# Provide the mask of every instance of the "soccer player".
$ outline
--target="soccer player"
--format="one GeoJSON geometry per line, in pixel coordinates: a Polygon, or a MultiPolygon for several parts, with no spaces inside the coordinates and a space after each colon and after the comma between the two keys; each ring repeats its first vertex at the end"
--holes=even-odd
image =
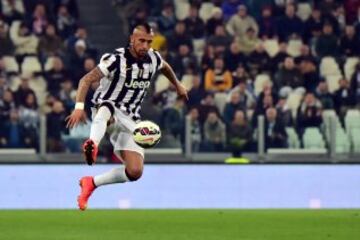
{"type": "Polygon", "coordinates": [[[134,131],[136,123],[140,121],[140,116],[139,114],[142,102],[150,85],[152,77],[159,71],[166,76],[169,80],[176,88],[178,95],[186,99],[188,98],[186,89],[178,80],[173,70],[166,61],[164,61],[158,52],[150,48],[153,37],[153,32],[150,26],[146,23],[137,25],[134,29],[130,37],[130,42],[128,48],[119,48],[110,54],[104,54],[101,58],[100,63],[80,80],[76,98],[75,110],[67,117],[67,126],[71,128],[80,123],[85,121],[84,103],[89,87],[95,82],[100,81],[100,85],[95,92],[92,101],[95,107],[93,110],[93,121],[91,127],[90,137],[83,145],[83,150],[86,161],[88,165],[93,165],[96,161],[98,150],[98,146],[105,133],[108,123],[111,122],[120,130],[113,133],[110,138],[114,148],[114,152],[122,157],[124,164],[120,167],[116,168],[97,176],[86,176],[80,179],[81,192],[78,198],[78,205],[80,210],[86,210],[88,199],[97,187],[108,184],[121,183],[138,180],[142,176],[144,160],[144,150],[134,142],[132,132],[134,131]]]}

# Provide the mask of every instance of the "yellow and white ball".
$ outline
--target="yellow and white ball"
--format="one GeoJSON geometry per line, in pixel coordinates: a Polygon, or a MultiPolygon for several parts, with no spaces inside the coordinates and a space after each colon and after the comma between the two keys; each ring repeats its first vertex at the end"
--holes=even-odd
{"type": "Polygon", "coordinates": [[[134,130],[133,134],[133,138],[136,143],[143,148],[151,148],[155,146],[160,140],[161,136],[161,132],[159,126],[155,123],[151,121],[145,120],[147,121],[142,121],[136,124],[135,130],[134,130]]]}

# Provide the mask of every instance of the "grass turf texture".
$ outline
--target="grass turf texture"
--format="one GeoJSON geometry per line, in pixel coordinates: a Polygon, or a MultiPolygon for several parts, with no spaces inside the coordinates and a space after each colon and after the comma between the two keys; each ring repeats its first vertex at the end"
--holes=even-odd
{"type": "Polygon", "coordinates": [[[114,239],[139,240],[231,240],[237,239],[246,240],[316,240],[326,239],[351,240],[360,240],[360,210],[89,210],[85,212],[70,210],[5,210],[0,212],[0,240],[48,240],[65,239],[88,240],[99,239],[110,240],[114,239]]]}

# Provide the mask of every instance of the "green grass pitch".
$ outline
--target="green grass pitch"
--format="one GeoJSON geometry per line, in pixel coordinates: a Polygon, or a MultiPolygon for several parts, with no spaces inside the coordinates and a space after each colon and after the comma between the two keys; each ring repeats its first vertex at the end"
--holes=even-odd
{"type": "Polygon", "coordinates": [[[0,214],[0,240],[93,240],[97,239],[102,240],[187,240],[288,240],[360,240],[360,210],[90,210],[83,212],[72,210],[2,210],[0,214]]]}

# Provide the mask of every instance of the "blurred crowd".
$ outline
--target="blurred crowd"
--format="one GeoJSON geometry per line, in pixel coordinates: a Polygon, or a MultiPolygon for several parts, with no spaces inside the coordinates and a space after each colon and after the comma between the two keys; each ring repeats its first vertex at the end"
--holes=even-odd
{"type": "Polygon", "coordinates": [[[155,9],[140,5],[128,21],[129,26],[148,20],[156,32],[152,48],[159,50],[174,69],[178,77],[190,90],[188,102],[177,99],[175,89],[166,82],[161,76],[157,79],[153,101],[159,107],[161,128],[184,144],[185,118],[190,116],[192,128],[193,151],[232,151],[237,156],[243,151],[253,151],[256,147],[258,116],[262,115],[265,119],[265,140],[266,148],[288,148],[288,137],[286,128],[294,128],[300,139],[307,128],[323,126],[323,110],[334,110],[342,123],[347,110],[356,107],[360,98],[360,67],[358,58],[360,51],[360,2],[355,0],[338,1],[334,0],[311,1],[269,0],[249,1],[245,0],[205,1],[198,0],[180,1],[163,1],[162,9],[155,9]]]}
{"type": "MultiPolygon", "coordinates": [[[[176,91],[161,74],[155,81],[151,101],[143,111],[144,118],[152,118],[160,124],[165,136],[177,141],[164,141],[170,143],[178,142],[184,146],[186,117],[191,123],[191,135],[194,151],[232,151],[236,156],[245,151],[255,151],[259,116],[265,116],[265,147],[288,148],[288,136],[286,128],[294,128],[300,139],[307,127],[320,127],[323,123],[323,110],[334,110],[342,122],[348,109],[356,108],[360,98],[360,67],[359,63],[360,43],[360,0],[321,0],[317,1],[291,0],[214,0],[210,1],[192,0],[135,1],[116,0],[117,5],[124,21],[124,31],[141,22],[149,22],[154,30],[153,48],[160,51],[164,59],[170,63],[179,79],[189,88],[189,102],[177,98],[176,91]]],[[[39,112],[46,114],[48,133],[48,151],[65,151],[66,136],[85,137],[80,129],[69,134],[64,125],[64,119],[73,107],[76,88],[80,77],[95,67],[98,54],[87,34],[86,28],[79,23],[79,14],[76,0],[37,1],[33,0],[0,0],[0,147],[38,147],[38,126],[40,121],[39,112]]]]}
{"type": "Polygon", "coordinates": [[[0,147],[15,148],[29,147],[39,149],[39,127],[41,116],[45,116],[47,120],[47,146],[49,151],[65,151],[64,136],[73,135],[83,137],[81,132],[69,133],[65,126],[64,119],[74,106],[76,87],[81,76],[96,66],[97,52],[88,38],[86,28],[80,24],[78,6],[76,0],[0,0],[0,147]]]}

